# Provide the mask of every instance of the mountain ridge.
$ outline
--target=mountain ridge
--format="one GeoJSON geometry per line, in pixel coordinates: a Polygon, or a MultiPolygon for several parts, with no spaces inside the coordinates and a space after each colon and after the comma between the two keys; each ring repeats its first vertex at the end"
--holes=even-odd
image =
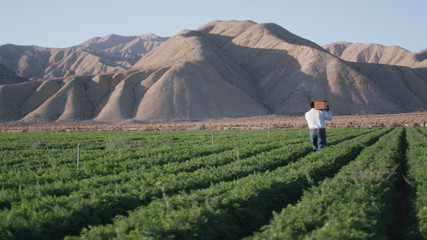
{"type": "Polygon", "coordinates": [[[378,44],[368,43],[354,43],[341,41],[328,44],[323,46],[327,51],[344,60],[353,62],[372,63],[403,66],[414,68],[427,68],[427,48],[416,53],[407,51],[407,50],[398,46],[386,46],[378,44]]]}
{"type": "Polygon", "coordinates": [[[155,48],[168,39],[153,34],[149,34],[138,36],[122,36],[111,34],[104,37],[98,37],[90,39],[83,43],[67,48],[47,48],[36,46],[22,46],[10,44],[0,46],[0,63],[20,76],[32,80],[46,79],[79,75],[92,75],[122,71],[130,68],[144,55],[155,48]]]}
{"type": "MultiPolygon", "coordinates": [[[[70,76],[42,81],[34,81],[0,87],[0,121],[17,120],[28,123],[40,121],[74,121],[87,120],[99,122],[138,122],[192,120],[209,118],[238,117],[271,114],[302,115],[307,109],[308,101],[324,99],[329,101],[334,114],[341,115],[375,113],[396,113],[427,110],[427,100],[423,93],[427,90],[427,68],[414,68],[376,63],[352,62],[340,58],[326,49],[306,39],[300,37],[275,24],[270,23],[260,24],[250,21],[212,21],[194,30],[183,30],[143,56],[130,69],[98,75],[70,76]],[[14,100],[9,102],[11,92],[14,100]]],[[[108,42],[117,36],[109,35],[104,40],[108,42]]],[[[419,59],[423,59],[424,53],[420,51],[419,59]]],[[[107,43],[103,49],[110,49],[107,43]]]]}
{"type": "Polygon", "coordinates": [[[12,71],[5,67],[4,65],[0,64],[0,85],[10,84],[24,82],[28,80],[17,75],[12,71]]]}

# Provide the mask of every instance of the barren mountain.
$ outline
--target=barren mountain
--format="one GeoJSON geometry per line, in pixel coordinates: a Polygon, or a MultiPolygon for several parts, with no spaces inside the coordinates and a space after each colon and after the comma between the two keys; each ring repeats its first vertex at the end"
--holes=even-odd
{"type": "MultiPolygon", "coordinates": [[[[403,88],[395,89],[398,93],[390,97],[390,93],[384,90],[384,86],[389,84],[386,82],[374,81],[363,72],[359,72],[350,65],[323,50],[320,46],[299,37],[274,24],[252,24],[247,30],[236,36],[227,37],[229,42],[225,44],[221,43],[222,49],[228,56],[248,73],[257,90],[264,105],[271,111],[275,113],[300,114],[306,110],[307,101],[321,98],[329,100],[334,112],[340,114],[387,112],[395,112],[413,110],[416,108],[409,108],[397,100],[400,96],[399,91],[409,88],[408,84],[401,84],[403,88]]],[[[199,30],[215,43],[214,39],[219,37],[226,30],[229,23],[214,22],[203,27],[199,30]]],[[[400,80],[410,82],[417,81],[419,88],[427,90],[427,85],[425,72],[422,73],[404,76],[400,80]],[[424,79],[419,77],[424,75],[424,79]]],[[[410,91],[414,99],[422,98],[419,92],[414,93],[410,91]]],[[[425,99],[422,104],[416,106],[426,108],[425,99]]],[[[391,74],[389,70],[385,70],[384,74],[391,74]]]]}
{"type": "Polygon", "coordinates": [[[153,34],[129,37],[124,37],[116,35],[111,35],[101,38],[94,38],[74,47],[68,48],[45,48],[34,46],[20,46],[8,44],[0,46],[0,63],[15,72],[20,76],[33,80],[78,75],[94,75],[122,71],[128,69],[145,54],[158,46],[168,39],[159,37],[153,34]]]}
{"type": "Polygon", "coordinates": [[[71,77],[0,86],[0,120],[20,119],[27,122],[44,121],[94,120],[104,122],[187,120],[236,116],[248,116],[272,113],[299,115],[304,113],[310,100],[325,99],[329,101],[334,114],[379,113],[391,113],[427,110],[427,100],[424,93],[427,89],[427,68],[413,68],[380,64],[347,62],[329,53],[325,49],[310,41],[297,36],[275,24],[259,24],[249,21],[216,21],[207,24],[196,30],[184,30],[144,56],[129,70],[116,73],[92,76],[71,77]]]}
{"type": "Polygon", "coordinates": [[[331,53],[339,57],[344,60],[348,61],[366,63],[376,63],[392,65],[404,66],[414,68],[427,68],[427,49],[421,51],[417,53],[411,52],[397,46],[385,46],[377,44],[358,43],[340,42],[336,42],[323,46],[323,47],[331,53]]]}
{"type": "Polygon", "coordinates": [[[13,72],[6,68],[4,65],[0,64],[0,85],[16,83],[18,83],[27,81],[27,80],[21,77],[20,77],[13,72]]]}
{"type": "Polygon", "coordinates": [[[110,53],[123,54],[129,54],[142,56],[161,45],[164,42],[170,38],[166,37],[160,37],[154,34],[146,34],[139,36],[123,36],[112,34],[102,37],[96,37],[76,46],[110,53]]]}

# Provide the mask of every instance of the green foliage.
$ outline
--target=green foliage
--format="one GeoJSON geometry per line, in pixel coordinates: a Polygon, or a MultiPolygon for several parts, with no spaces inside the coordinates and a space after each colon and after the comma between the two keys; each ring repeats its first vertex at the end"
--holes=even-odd
{"type": "Polygon", "coordinates": [[[407,131],[407,135],[408,149],[406,154],[407,156],[409,166],[407,179],[414,190],[412,197],[412,201],[414,204],[414,222],[406,230],[404,235],[406,239],[427,239],[427,139],[426,134],[427,132],[425,128],[409,128],[407,131]]]}
{"type": "MultiPolygon", "coordinates": [[[[251,235],[264,225],[269,239],[283,235],[287,227],[274,228],[268,223],[274,212],[283,212],[305,203],[310,193],[316,195],[322,185],[325,190],[324,203],[320,209],[314,207],[292,212],[298,229],[305,229],[300,236],[308,238],[321,238],[325,228],[335,237],[350,236],[365,238],[376,236],[390,225],[391,216],[386,213],[395,193],[393,188],[394,176],[390,171],[400,150],[392,147],[387,158],[381,157],[390,144],[394,144],[401,130],[367,128],[363,129],[328,129],[328,146],[320,151],[313,154],[307,130],[270,130],[270,138],[266,130],[240,130],[214,131],[215,145],[211,141],[211,131],[131,132],[43,133],[0,133],[0,239],[72,239],[77,238],[98,239],[236,239],[251,235]],[[362,163],[361,156],[370,154],[364,152],[378,152],[365,161],[376,163],[371,167],[362,163]],[[76,168],[77,144],[81,144],[80,169],[76,168]],[[342,220],[343,216],[351,216],[343,227],[335,223],[342,220]],[[336,206],[340,211],[330,211],[326,203],[336,206]],[[360,203],[366,201],[370,207],[360,208],[360,203]],[[354,169],[361,169],[356,176],[350,170],[354,169]],[[312,217],[298,218],[304,212],[312,217]],[[335,186],[340,180],[344,185],[335,186]]],[[[416,176],[411,174],[411,181],[415,182],[416,176]]],[[[414,201],[418,201],[418,195],[414,195],[414,201]]]]}
{"type": "MultiPolygon", "coordinates": [[[[212,185],[209,188],[152,200],[147,206],[142,206],[129,213],[126,218],[116,218],[113,225],[97,226],[86,232],[82,237],[90,239],[98,237],[98,233],[115,233],[114,237],[125,236],[136,236],[144,238],[176,238],[180,239],[203,238],[215,239],[219,238],[230,239],[239,238],[265,223],[274,208],[281,206],[296,200],[301,193],[301,189],[311,186],[313,179],[307,179],[307,174],[311,174],[315,182],[325,177],[325,172],[331,174],[330,169],[339,168],[350,157],[362,149],[364,144],[369,144],[385,131],[380,131],[373,134],[365,135],[352,139],[350,145],[347,141],[332,147],[337,150],[336,154],[325,159],[327,152],[320,152],[309,155],[311,146],[308,142],[303,150],[296,147],[284,149],[272,155],[260,155],[247,167],[254,167],[271,162],[279,161],[271,171],[259,172],[228,182],[223,181],[212,185]],[[293,159],[299,150],[307,157],[293,159]]],[[[225,171],[236,171],[232,167],[225,171]]],[[[217,169],[211,169],[212,173],[217,169]]]]}
{"type": "Polygon", "coordinates": [[[263,232],[255,234],[254,239],[388,239],[387,232],[392,223],[393,215],[394,191],[395,171],[401,160],[401,143],[403,136],[402,129],[396,129],[371,146],[363,150],[356,158],[338,172],[334,177],[324,180],[319,186],[315,186],[305,193],[300,202],[283,209],[280,214],[276,214],[270,224],[263,227],[263,232]]]}

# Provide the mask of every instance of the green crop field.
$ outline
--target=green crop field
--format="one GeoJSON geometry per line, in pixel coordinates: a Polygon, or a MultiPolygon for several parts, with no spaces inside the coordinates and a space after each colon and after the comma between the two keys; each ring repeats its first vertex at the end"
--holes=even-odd
{"type": "Polygon", "coordinates": [[[312,153],[307,129],[267,130],[216,130],[121,132],[0,133],[0,239],[382,239],[427,239],[427,128],[362,128],[328,129],[328,147],[312,153]],[[80,164],[77,169],[78,151],[80,164]]]}

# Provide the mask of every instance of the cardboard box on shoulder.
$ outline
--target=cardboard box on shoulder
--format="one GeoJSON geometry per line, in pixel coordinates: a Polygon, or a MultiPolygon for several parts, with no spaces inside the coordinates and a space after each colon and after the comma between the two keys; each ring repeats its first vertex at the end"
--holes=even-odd
{"type": "Polygon", "coordinates": [[[326,110],[328,105],[327,102],[328,101],[322,100],[319,100],[315,101],[314,105],[315,109],[320,110],[326,110]]]}

